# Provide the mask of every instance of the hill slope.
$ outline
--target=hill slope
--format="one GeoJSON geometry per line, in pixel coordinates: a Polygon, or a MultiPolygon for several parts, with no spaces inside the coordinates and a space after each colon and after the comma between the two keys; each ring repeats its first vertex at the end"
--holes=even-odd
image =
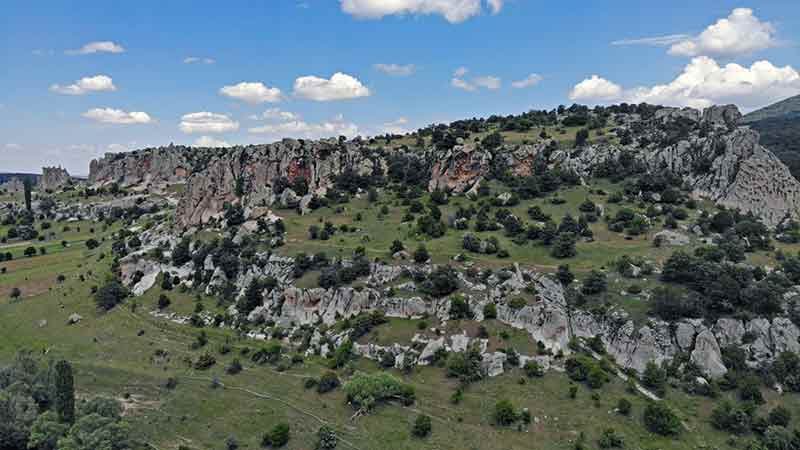
{"type": "Polygon", "coordinates": [[[800,95],[779,102],[748,114],[742,118],[742,122],[761,134],[760,144],[768,148],[785,163],[796,178],[800,178],[800,95]]]}

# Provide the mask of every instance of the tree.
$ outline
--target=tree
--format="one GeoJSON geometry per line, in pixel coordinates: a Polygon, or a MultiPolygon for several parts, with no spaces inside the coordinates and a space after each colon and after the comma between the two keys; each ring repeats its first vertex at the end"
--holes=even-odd
{"type": "Polygon", "coordinates": [[[16,300],[17,299],[21,296],[22,292],[21,291],[18,287],[13,287],[15,288],[12,288],[9,295],[12,300],[16,300]]]}
{"type": "Polygon", "coordinates": [[[285,446],[289,442],[290,436],[290,426],[286,423],[278,423],[270,431],[263,436],[262,441],[262,446],[267,447],[272,447],[277,448],[285,446]]]}
{"type": "Polygon", "coordinates": [[[32,211],[31,203],[32,183],[30,179],[26,177],[23,181],[24,197],[25,206],[27,211],[32,211]]]}
{"type": "MultiPolygon", "coordinates": [[[[474,316],[465,297],[461,295],[454,295],[450,300],[449,317],[451,320],[470,319],[474,316]]],[[[495,315],[496,317],[496,310],[495,315]]]]}
{"type": "Polygon", "coordinates": [[[667,374],[665,370],[660,367],[653,361],[649,361],[642,376],[642,381],[645,386],[654,390],[660,395],[663,396],[667,380],[667,374]]]}
{"type": "Polygon", "coordinates": [[[575,278],[574,274],[570,270],[569,265],[559,265],[557,271],[556,276],[557,278],[563,286],[567,286],[573,282],[575,278]]]}
{"type": "Polygon", "coordinates": [[[32,246],[28,246],[24,251],[24,255],[30,257],[31,257],[35,256],[37,252],[35,248],[32,246]]]}
{"type": "Polygon", "coordinates": [[[329,371],[320,377],[320,379],[317,385],[317,393],[326,393],[331,391],[336,388],[340,385],[340,381],[338,377],[335,372],[329,371]]]}
{"type": "Polygon", "coordinates": [[[431,258],[425,246],[421,244],[414,253],[413,256],[415,262],[421,264],[426,262],[431,258]]]}
{"type": "Polygon", "coordinates": [[[426,415],[419,415],[415,420],[412,429],[412,434],[417,437],[422,438],[429,436],[431,432],[432,428],[432,422],[430,417],[426,415]]]}
{"type": "Polygon", "coordinates": [[[551,255],[556,258],[569,258],[575,256],[577,252],[575,246],[576,243],[575,234],[571,232],[563,232],[558,234],[558,236],[551,251],[551,255]]]}
{"type": "Polygon", "coordinates": [[[70,363],[65,360],[59,360],[55,366],[54,393],[54,408],[58,416],[59,422],[71,424],[75,419],[75,403],[74,380],[70,363]]]}
{"type": "Polygon", "coordinates": [[[398,240],[394,240],[392,244],[391,243],[390,251],[392,255],[399,252],[404,250],[405,249],[403,244],[402,241],[398,240]]]}
{"type": "Polygon", "coordinates": [[[583,286],[582,291],[585,295],[592,295],[599,294],[607,290],[607,280],[605,274],[596,270],[592,270],[584,282],[583,286]]]}
{"type": "Polygon", "coordinates": [[[110,310],[113,308],[129,295],[129,291],[116,279],[112,279],[98,289],[95,294],[95,302],[98,307],[106,311],[110,310]]]}
{"type": "Polygon", "coordinates": [[[56,450],[57,443],[59,439],[66,435],[70,427],[68,424],[60,423],[56,413],[52,411],[47,411],[38,416],[31,426],[30,435],[28,445],[28,449],[45,450],[56,450]]]}
{"type": "Polygon", "coordinates": [[[494,413],[494,418],[495,424],[502,426],[507,426],[513,424],[517,420],[517,416],[514,410],[512,403],[508,400],[501,400],[496,403],[494,413]]]}
{"type": "Polygon", "coordinates": [[[98,241],[93,238],[89,238],[85,243],[86,247],[90,250],[92,250],[98,247],[99,245],[98,241]]]}
{"type": "Polygon", "coordinates": [[[643,414],[643,420],[646,427],[649,431],[666,436],[670,436],[679,435],[681,428],[681,423],[679,419],[671,409],[663,402],[651,402],[646,407],[643,414]]]}
{"type": "Polygon", "coordinates": [[[191,260],[190,246],[190,242],[188,238],[183,238],[174,248],[172,252],[172,261],[175,266],[179,267],[185,264],[191,260]]]}
{"type": "Polygon", "coordinates": [[[30,428],[36,417],[37,413],[37,406],[34,400],[29,396],[21,392],[8,392],[4,390],[0,390],[0,448],[7,449],[25,449],[30,428]]]}
{"type": "Polygon", "coordinates": [[[589,132],[588,130],[584,128],[585,129],[581,129],[576,133],[575,144],[576,147],[581,147],[585,145],[588,140],[589,136],[589,132]]]}
{"type": "Polygon", "coordinates": [[[131,431],[129,426],[125,421],[117,420],[92,413],[77,420],[66,437],[59,439],[57,447],[60,450],[94,450],[98,449],[121,450],[134,448],[130,435],[131,431]]]}

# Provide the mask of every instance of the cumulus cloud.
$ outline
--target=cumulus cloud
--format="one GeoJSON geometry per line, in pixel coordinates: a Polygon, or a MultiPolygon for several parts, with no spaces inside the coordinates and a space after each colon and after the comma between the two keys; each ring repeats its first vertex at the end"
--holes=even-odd
{"type": "Polygon", "coordinates": [[[400,135],[409,133],[411,131],[406,128],[409,122],[406,117],[401,117],[396,120],[389,122],[384,123],[382,127],[382,132],[390,134],[396,134],[400,135]]]}
{"type": "Polygon", "coordinates": [[[613,100],[619,98],[622,92],[622,88],[616,84],[596,75],[592,75],[591,78],[585,79],[573,87],[569,95],[570,100],[613,100]]]}
{"type": "Polygon", "coordinates": [[[541,75],[534,73],[529,75],[525,78],[521,80],[515,81],[511,83],[512,87],[518,89],[522,89],[535,86],[540,83],[544,79],[541,75]]]}
{"type": "Polygon", "coordinates": [[[15,143],[6,143],[4,146],[5,149],[10,150],[20,150],[23,148],[22,145],[15,143]]]}
{"type": "Polygon", "coordinates": [[[125,52],[125,48],[118,44],[111,41],[96,41],[88,43],[79,49],[67,50],[65,53],[69,55],[83,55],[99,53],[109,53],[116,54],[125,52]]]}
{"type": "Polygon", "coordinates": [[[209,112],[196,112],[186,114],[182,116],[179,127],[181,131],[188,134],[197,133],[220,133],[236,131],[239,129],[239,123],[233,120],[228,115],[209,112]]]}
{"type": "Polygon", "coordinates": [[[343,117],[340,115],[331,120],[318,123],[309,123],[302,120],[294,120],[273,124],[269,124],[257,127],[250,128],[248,131],[253,134],[261,134],[268,135],[276,139],[287,137],[311,139],[317,139],[331,137],[345,136],[349,139],[359,135],[359,129],[357,125],[353,123],[345,121],[343,117]]]}
{"type": "MultiPolygon", "coordinates": [[[[483,10],[482,0],[352,0],[340,0],[341,8],[344,12],[361,19],[379,19],[391,15],[442,15],[449,23],[460,23],[480,14],[483,10]]],[[[490,13],[495,14],[499,13],[503,6],[504,0],[486,0],[490,13]]]]}
{"type": "Polygon", "coordinates": [[[502,10],[504,2],[504,0],[487,0],[490,9],[492,14],[497,14],[502,10]]]}
{"type": "Polygon", "coordinates": [[[193,144],[194,147],[227,147],[231,146],[229,143],[223,140],[218,140],[212,137],[208,136],[201,136],[195,140],[193,144]]]}
{"type": "Polygon", "coordinates": [[[689,56],[708,55],[734,56],[748,54],[777,45],[774,26],[768,22],[763,22],[753,15],[753,10],[748,8],[735,8],[727,18],[720,19],[714,24],[709,26],[698,36],[675,43],[670,48],[669,53],[673,55],[689,56]]]}
{"type": "Polygon", "coordinates": [[[289,121],[296,120],[300,119],[300,115],[293,112],[285,111],[278,108],[271,108],[266,110],[262,113],[257,115],[251,115],[249,118],[253,120],[276,120],[289,121]]]}
{"type": "Polygon", "coordinates": [[[213,64],[217,61],[215,59],[207,57],[200,57],[190,56],[185,58],[184,57],[183,63],[188,64],[202,63],[203,64],[213,64]]]}
{"type": "Polygon", "coordinates": [[[480,77],[476,77],[473,82],[476,86],[485,88],[491,90],[495,90],[499,89],[502,85],[501,79],[497,77],[493,76],[482,76],[480,77]]]}
{"type": "Polygon", "coordinates": [[[775,28],[771,23],[762,21],[754,15],[753,10],[749,8],[736,8],[725,18],[721,18],[697,35],[679,34],[612,41],[612,45],[638,45],[669,46],[668,53],[672,55],[693,57],[702,55],[732,57],[750,54],[758,51],[778,45],[775,28]]]}
{"type": "Polygon", "coordinates": [[[267,102],[272,103],[276,103],[281,101],[283,97],[281,90],[277,88],[270,88],[259,82],[242,82],[235,85],[227,86],[222,87],[219,91],[221,95],[240,100],[253,104],[258,104],[267,102]]]}
{"type": "Polygon", "coordinates": [[[92,92],[111,91],[115,91],[116,88],[111,77],[104,75],[97,75],[92,77],[84,77],[72,84],[68,85],[64,85],[54,84],[50,86],[50,90],[59,94],[72,95],[83,95],[92,92]]]}
{"type": "Polygon", "coordinates": [[[321,78],[314,76],[306,76],[297,78],[294,83],[294,94],[299,97],[315,101],[330,101],[350,99],[371,96],[371,91],[356,78],[347,74],[337,72],[329,79],[321,78]]]}
{"type": "Polygon", "coordinates": [[[715,104],[733,103],[745,109],[757,108],[787,97],[800,94],[800,73],[790,66],[777,67],[768,61],[758,61],[747,67],[732,63],[721,66],[710,57],[695,57],[672,82],[665,84],[637,87],[625,90],[610,81],[593,77],[594,82],[587,84],[590,80],[584,80],[573,89],[573,94],[581,94],[571,99],[610,101],[615,100],[636,103],[644,102],[676,106],[687,106],[702,108],[715,104]],[[592,96],[592,90],[587,88],[590,84],[616,86],[616,90],[612,89],[604,91],[600,88],[594,93],[605,94],[592,96]]]}
{"type": "Polygon", "coordinates": [[[461,66],[454,71],[454,77],[458,78],[462,77],[468,73],[469,69],[463,66],[461,66]]]}
{"type": "Polygon", "coordinates": [[[152,118],[145,112],[127,112],[122,110],[109,108],[95,108],[83,113],[83,117],[102,123],[117,124],[146,124],[152,122],[152,118]]]}
{"type": "Polygon", "coordinates": [[[388,75],[397,76],[408,76],[412,74],[416,71],[416,66],[413,64],[402,65],[394,64],[384,64],[381,63],[373,65],[375,69],[388,75]]]}

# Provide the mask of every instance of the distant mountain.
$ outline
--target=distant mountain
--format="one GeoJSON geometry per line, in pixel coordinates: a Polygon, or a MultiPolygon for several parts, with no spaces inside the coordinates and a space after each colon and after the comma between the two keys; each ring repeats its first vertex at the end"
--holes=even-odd
{"type": "Polygon", "coordinates": [[[773,119],[787,119],[800,117],[800,95],[797,95],[752,112],[743,117],[741,123],[748,124],[773,119]]]}
{"type": "Polygon", "coordinates": [[[800,94],[750,113],[742,118],[741,123],[749,126],[760,133],[760,143],[771,151],[785,163],[796,178],[800,179],[800,94]]]}
{"type": "Polygon", "coordinates": [[[13,178],[17,178],[21,179],[30,178],[33,184],[37,184],[41,175],[37,174],[25,173],[18,173],[0,172],[0,184],[7,182],[13,178]]]}

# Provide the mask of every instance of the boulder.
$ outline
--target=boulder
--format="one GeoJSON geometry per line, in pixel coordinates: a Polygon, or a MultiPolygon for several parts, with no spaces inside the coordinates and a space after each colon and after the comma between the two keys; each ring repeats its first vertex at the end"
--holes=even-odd
{"type": "Polygon", "coordinates": [[[654,240],[660,240],[661,245],[674,246],[684,246],[690,244],[690,238],[683,234],[676,231],[670,230],[664,230],[659,232],[654,235],[654,240]]]}
{"type": "Polygon", "coordinates": [[[720,348],[713,333],[709,330],[705,330],[698,334],[695,341],[695,345],[690,357],[691,361],[706,375],[711,378],[718,378],[727,373],[727,369],[723,363],[720,348]]]}

